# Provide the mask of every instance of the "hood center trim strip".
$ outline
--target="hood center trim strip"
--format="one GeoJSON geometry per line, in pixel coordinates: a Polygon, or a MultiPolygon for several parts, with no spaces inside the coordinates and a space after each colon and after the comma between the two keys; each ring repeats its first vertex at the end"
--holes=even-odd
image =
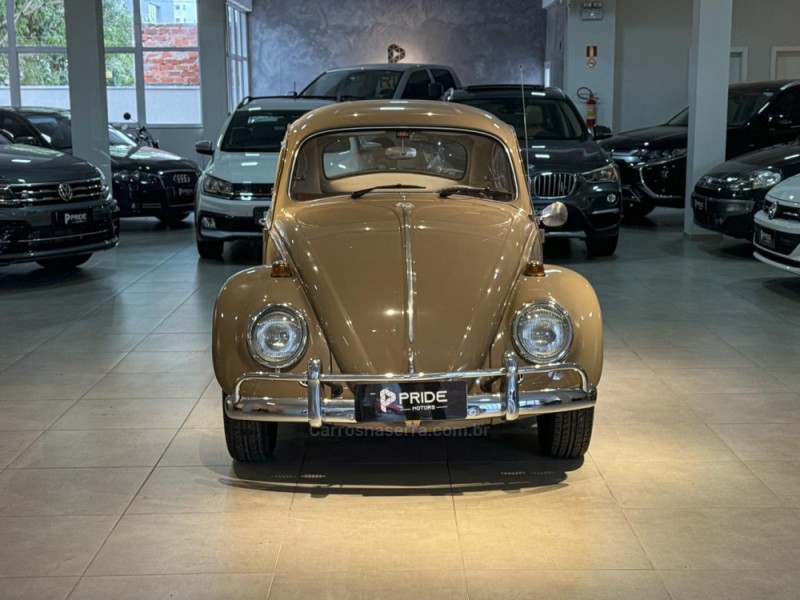
{"type": "Polygon", "coordinates": [[[406,304],[407,323],[408,333],[408,340],[411,345],[414,341],[414,282],[415,276],[413,268],[413,263],[412,242],[410,212],[413,206],[413,204],[402,202],[396,205],[401,211],[401,219],[402,223],[406,278],[407,295],[406,304]]]}

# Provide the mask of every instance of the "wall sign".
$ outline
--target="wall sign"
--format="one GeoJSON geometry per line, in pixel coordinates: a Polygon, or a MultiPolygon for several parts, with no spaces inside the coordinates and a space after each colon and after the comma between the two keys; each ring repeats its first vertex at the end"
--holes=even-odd
{"type": "Polygon", "coordinates": [[[586,64],[588,69],[594,69],[597,65],[598,45],[587,45],[586,48],[586,64]]]}
{"type": "Polygon", "coordinates": [[[393,64],[398,62],[405,58],[405,50],[401,47],[395,44],[390,44],[387,50],[388,58],[388,62],[393,64]]]}

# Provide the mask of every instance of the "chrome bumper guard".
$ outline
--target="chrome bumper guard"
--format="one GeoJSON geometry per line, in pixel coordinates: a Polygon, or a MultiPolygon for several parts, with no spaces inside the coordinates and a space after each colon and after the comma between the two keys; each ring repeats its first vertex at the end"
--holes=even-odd
{"type": "Polygon", "coordinates": [[[596,401],[596,390],[589,382],[585,371],[575,363],[518,367],[515,354],[508,352],[503,356],[503,368],[453,372],[370,375],[360,374],[322,373],[320,359],[309,359],[307,374],[292,374],[261,372],[244,373],[236,382],[233,394],[225,397],[225,411],[229,417],[240,420],[284,422],[306,422],[312,427],[318,428],[325,424],[340,425],[356,425],[355,400],[351,398],[328,398],[323,396],[323,384],[332,383],[344,385],[352,384],[412,383],[436,381],[498,379],[502,382],[500,392],[467,396],[467,421],[499,418],[510,422],[522,416],[582,409],[594,406],[596,401]],[[241,391],[242,384],[253,381],[293,381],[307,387],[306,397],[275,398],[243,397],[241,391]],[[519,383],[525,375],[571,372],[580,377],[580,387],[544,389],[533,391],[519,391],[519,383]]]}

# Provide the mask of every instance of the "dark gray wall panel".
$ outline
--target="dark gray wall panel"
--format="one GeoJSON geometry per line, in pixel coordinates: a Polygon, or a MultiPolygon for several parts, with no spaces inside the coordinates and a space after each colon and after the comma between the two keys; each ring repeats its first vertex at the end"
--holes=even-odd
{"type": "Polygon", "coordinates": [[[280,94],[291,90],[295,82],[299,91],[318,74],[327,68],[366,63],[387,62],[387,46],[393,43],[405,49],[406,57],[402,62],[431,62],[453,65],[465,84],[495,82],[518,82],[521,64],[526,82],[541,83],[544,57],[546,14],[538,0],[311,0],[289,2],[285,0],[254,0],[250,22],[251,88],[253,94],[280,94]]]}

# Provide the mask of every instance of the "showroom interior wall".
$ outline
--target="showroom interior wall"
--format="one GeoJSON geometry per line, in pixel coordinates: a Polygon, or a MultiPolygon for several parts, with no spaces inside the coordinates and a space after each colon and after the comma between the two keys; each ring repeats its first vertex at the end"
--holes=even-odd
{"type": "Polygon", "coordinates": [[[616,0],[603,0],[602,5],[602,14],[597,13],[598,18],[584,18],[582,3],[576,2],[567,3],[567,19],[564,44],[567,58],[564,67],[563,89],[583,111],[583,105],[577,94],[578,88],[585,87],[592,91],[597,100],[596,111],[597,124],[615,128],[614,116],[615,46],[616,13],[615,8],[616,0]]]}
{"type": "Polygon", "coordinates": [[[456,69],[464,84],[483,82],[519,82],[519,65],[523,66],[525,81],[540,84],[543,80],[544,47],[546,14],[540,3],[529,0],[499,0],[490,4],[480,0],[406,0],[402,2],[387,0],[306,0],[301,3],[290,3],[283,0],[254,0],[250,25],[251,81],[253,94],[280,94],[302,88],[323,70],[331,67],[387,61],[387,47],[394,42],[406,51],[404,62],[431,62],[451,65],[456,69]]]}
{"type": "MultiPolygon", "coordinates": [[[[684,108],[688,102],[688,74],[692,27],[692,0],[616,0],[617,19],[616,39],[614,127],[619,131],[663,123],[684,108]]],[[[747,80],[753,81],[770,79],[770,60],[773,46],[800,46],[797,17],[800,13],[797,0],[733,0],[733,11],[731,46],[748,48],[747,80]]]]}

